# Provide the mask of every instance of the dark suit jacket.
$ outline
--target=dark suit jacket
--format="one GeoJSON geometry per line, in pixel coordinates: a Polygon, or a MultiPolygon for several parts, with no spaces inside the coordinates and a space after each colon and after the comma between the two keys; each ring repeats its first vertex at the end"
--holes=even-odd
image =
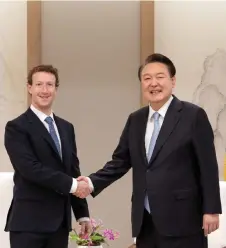
{"type": "Polygon", "coordinates": [[[47,129],[35,114],[29,108],[26,112],[17,118],[7,123],[5,131],[5,146],[15,171],[14,178],[15,183],[12,203],[9,211],[5,231],[12,231],[35,232],[52,232],[57,230],[64,220],[68,229],[71,230],[71,206],[77,219],[83,217],[89,217],[89,213],[87,203],[85,199],[81,199],[69,194],[72,183],[72,177],[76,178],[80,175],[79,162],[77,156],[77,152],[73,125],[66,121],[54,115],[54,117],[61,139],[63,160],[61,160],[56,147],[47,129]]]}
{"type": "Polygon", "coordinates": [[[143,217],[145,192],[148,193],[152,217],[157,230],[163,235],[175,236],[188,235],[201,231],[202,225],[202,216],[206,213],[221,213],[221,206],[219,189],[218,168],[214,145],[214,138],[212,129],[205,112],[203,109],[190,103],[181,101],[174,97],[168,109],[156,143],[150,163],[147,162],[145,148],[145,136],[149,107],[145,107],[131,114],[128,119],[122,134],[118,145],[112,156],[112,160],[107,163],[104,168],[95,173],[90,175],[94,188],[93,196],[98,195],[102,190],[121,177],[132,167],[133,171],[132,217],[132,221],[133,237],[137,237],[141,228],[143,217]]]}

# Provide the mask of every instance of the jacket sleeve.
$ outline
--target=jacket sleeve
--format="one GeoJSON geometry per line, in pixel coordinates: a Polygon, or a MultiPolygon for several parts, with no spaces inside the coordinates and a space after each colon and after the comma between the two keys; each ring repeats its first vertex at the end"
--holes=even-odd
{"type": "Polygon", "coordinates": [[[30,181],[39,185],[53,190],[61,194],[68,195],[72,184],[72,178],[69,176],[59,171],[56,171],[52,169],[47,165],[40,163],[33,151],[27,135],[27,131],[13,121],[11,121],[6,124],[5,131],[4,143],[11,162],[14,170],[21,174],[21,176],[30,181]]]}
{"type": "MultiPolygon", "coordinates": [[[[87,201],[86,199],[81,199],[71,194],[71,199],[72,209],[76,219],[77,220],[81,219],[79,218],[89,217],[89,211],[87,201]]],[[[79,160],[77,154],[77,149],[76,145],[74,129],[73,125],[71,125],[71,129],[72,145],[73,151],[72,158],[72,163],[71,167],[72,173],[72,177],[75,178],[79,177],[81,174],[79,164],[79,160]]]]}
{"type": "Polygon", "coordinates": [[[129,117],[123,131],[119,141],[119,143],[114,152],[112,156],[112,160],[106,163],[104,167],[96,172],[92,174],[88,177],[90,178],[92,182],[94,187],[94,191],[92,192],[92,196],[94,197],[100,193],[103,190],[114,182],[123,176],[130,170],[131,166],[130,154],[129,147],[129,138],[130,122],[131,116],[129,116],[129,117]]]}
{"type": "Polygon", "coordinates": [[[214,136],[212,128],[207,116],[206,112],[200,107],[197,113],[193,133],[193,142],[199,167],[200,182],[202,191],[203,211],[204,214],[216,214],[222,212],[221,207],[221,203],[220,196],[218,167],[215,149],[214,142],[214,136]]]}

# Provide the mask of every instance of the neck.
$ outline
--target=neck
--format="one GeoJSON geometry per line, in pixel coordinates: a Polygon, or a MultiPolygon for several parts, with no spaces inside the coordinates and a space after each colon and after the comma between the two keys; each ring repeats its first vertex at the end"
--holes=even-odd
{"type": "Polygon", "coordinates": [[[154,111],[158,111],[170,98],[171,96],[168,97],[168,98],[163,101],[159,102],[151,102],[149,103],[154,111]]]}
{"type": "Polygon", "coordinates": [[[37,104],[32,103],[32,104],[36,109],[49,116],[50,115],[52,111],[50,107],[42,107],[35,105],[37,104]]]}
{"type": "Polygon", "coordinates": [[[163,105],[163,104],[154,103],[150,103],[151,107],[154,111],[158,111],[163,105]]]}

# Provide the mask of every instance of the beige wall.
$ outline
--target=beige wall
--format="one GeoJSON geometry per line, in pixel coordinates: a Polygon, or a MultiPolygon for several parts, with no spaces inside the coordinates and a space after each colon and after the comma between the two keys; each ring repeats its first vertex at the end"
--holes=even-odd
{"type": "Polygon", "coordinates": [[[4,131],[6,122],[20,114],[27,108],[27,98],[25,81],[27,72],[27,6],[26,2],[1,2],[0,3],[0,134],[0,159],[1,157],[0,171],[12,171],[12,167],[10,163],[4,147],[4,131]]]}
{"type": "Polygon", "coordinates": [[[221,48],[226,49],[226,26],[222,24],[225,23],[226,19],[225,11],[226,11],[226,1],[155,1],[155,52],[160,52],[169,56],[174,62],[177,68],[177,85],[175,93],[182,98],[189,101],[192,101],[193,94],[202,77],[204,61],[207,57],[215,52],[217,48],[221,48]]]}
{"type": "MultiPolygon", "coordinates": [[[[139,83],[137,77],[137,71],[140,61],[139,2],[106,2],[102,1],[98,2],[51,2],[47,1],[42,3],[42,62],[54,64],[59,70],[61,83],[54,109],[56,113],[70,121],[74,124],[82,173],[86,175],[102,167],[107,160],[109,160],[116,145],[129,113],[139,108],[140,102],[140,96],[139,83]]],[[[131,192],[131,172],[122,179],[107,189],[95,199],[89,198],[90,208],[93,217],[102,219],[107,226],[117,229],[121,232],[121,238],[116,242],[112,243],[112,248],[127,247],[131,242],[131,231],[130,216],[131,204],[130,200],[131,192]]]]}
{"type": "Polygon", "coordinates": [[[173,59],[177,69],[177,85],[174,93],[181,99],[191,101],[203,107],[207,113],[214,131],[220,178],[222,180],[226,180],[226,130],[225,126],[226,118],[226,75],[225,71],[226,65],[226,26],[223,24],[226,23],[226,1],[221,1],[157,1],[155,4],[155,51],[162,53],[173,59]]]}

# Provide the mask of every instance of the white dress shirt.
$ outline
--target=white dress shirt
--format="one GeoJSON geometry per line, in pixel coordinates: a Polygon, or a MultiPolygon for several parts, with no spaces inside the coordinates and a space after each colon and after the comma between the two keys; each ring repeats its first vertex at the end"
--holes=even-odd
{"type": "MultiPolygon", "coordinates": [[[[45,120],[48,115],[47,115],[36,108],[32,105],[31,104],[30,108],[36,115],[47,129],[49,133],[49,126],[47,122],[45,120]]],[[[53,124],[59,141],[60,145],[60,149],[62,149],[60,136],[59,133],[57,126],[54,119],[53,113],[52,111],[50,115],[49,115],[53,120],[53,124]]],[[[73,179],[71,188],[69,193],[73,193],[76,192],[77,188],[77,184],[78,184],[77,180],[75,178],[71,178],[73,179]]],[[[87,221],[90,219],[86,217],[83,218],[81,218],[77,221],[87,221]]]]}
{"type": "Polygon", "coordinates": [[[150,104],[149,107],[149,114],[146,129],[145,139],[145,143],[146,155],[148,154],[149,146],[151,140],[152,134],[154,130],[154,121],[152,117],[155,112],[158,112],[160,116],[159,117],[159,121],[160,129],[162,125],[167,111],[170,104],[173,99],[172,95],[167,102],[157,111],[153,110],[150,104]]]}

